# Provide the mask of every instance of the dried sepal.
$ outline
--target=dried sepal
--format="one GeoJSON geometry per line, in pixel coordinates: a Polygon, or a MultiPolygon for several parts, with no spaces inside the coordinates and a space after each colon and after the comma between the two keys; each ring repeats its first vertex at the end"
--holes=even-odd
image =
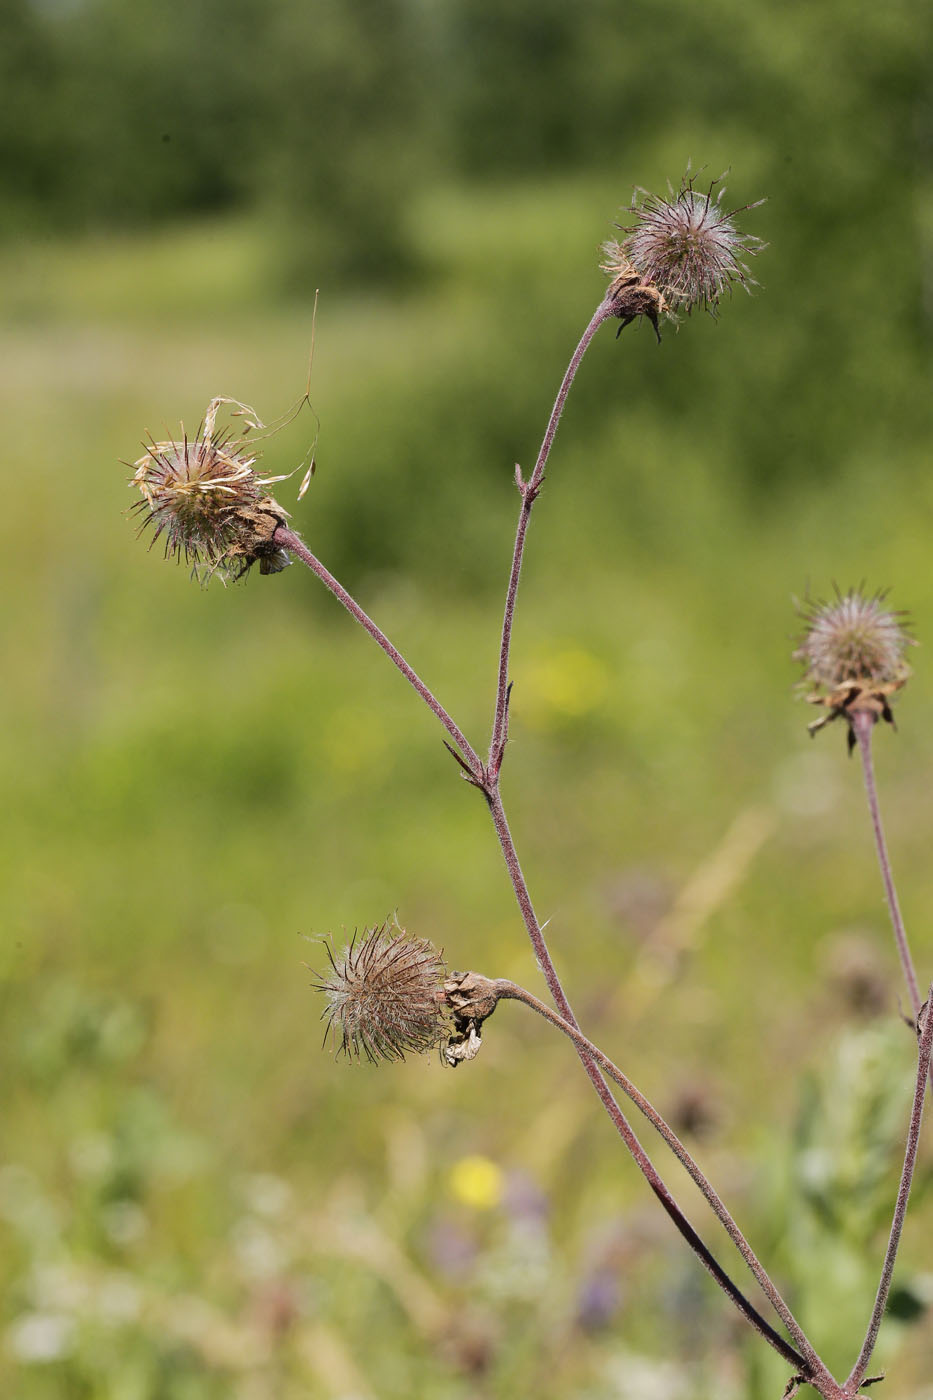
{"type": "Polygon", "coordinates": [[[610,279],[606,298],[613,303],[613,314],[622,321],[616,337],[638,317],[643,316],[652,324],[658,343],[662,340],[658,323],[660,316],[665,315],[671,320],[675,319],[662,292],[655,286],[645,281],[628,258],[625,248],[615,240],[607,240],[602,246],[603,259],[599,267],[610,279]]]}
{"type": "Polygon", "coordinates": [[[327,996],[325,1041],[330,1038],[337,1054],[358,1060],[364,1057],[371,1062],[403,1060],[408,1053],[423,1053],[439,1046],[451,1031],[443,987],[446,970],[442,955],[429,941],[417,939],[387,923],[365,931],[361,938],[355,937],[338,955],[324,942],[331,968],[316,980],[316,987],[327,996]]]}
{"type": "Polygon", "coordinates": [[[483,1023],[494,1011],[499,999],[499,992],[495,983],[481,974],[468,971],[451,973],[444,983],[444,994],[453,1017],[453,1027],[442,1050],[442,1058],[450,1067],[455,1068],[462,1063],[476,1058],[482,1046],[481,1032],[483,1023]]]}

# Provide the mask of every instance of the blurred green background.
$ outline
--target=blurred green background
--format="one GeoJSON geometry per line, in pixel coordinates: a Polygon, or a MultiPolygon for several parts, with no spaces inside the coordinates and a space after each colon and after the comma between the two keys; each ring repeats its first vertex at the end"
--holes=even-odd
{"type": "MultiPolygon", "coordinates": [[[[354,1069],[323,1054],[307,937],[398,919],[462,966],[540,986],[481,799],[458,780],[433,718],[306,570],[203,591],[135,541],[125,482],[142,436],[195,428],[213,394],[236,395],[273,420],[304,390],[314,288],[321,287],[311,398],[321,421],[315,481],[299,506],[296,477],[278,493],[312,547],[375,615],[482,750],[491,716],[498,631],[517,503],[512,464],[531,466],[565,362],[601,294],[597,249],[637,185],[661,190],[692,162],[713,177],[730,165],[728,201],[770,200],[741,221],[770,245],[752,267],[762,288],[655,340],[649,326],[600,333],[575,384],[531,530],[515,637],[513,727],[503,788],[534,897],[580,1020],[684,1132],[832,1367],[848,1371],[870,1308],[902,1152],[913,1061],[857,768],[836,729],[810,744],[793,690],[793,598],[865,580],[911,611],[922,644],[933,635],[930,577],[931,12],[909,4],[460,0],[0,0],[0,385],[5,459],[0,997],[0,1391],[18,1400],[336,1400],[780,1396],[786,1370],[741,1324],[678,1241],[601,1117],[571,1049],[517,1007],[498,1012],[478,1061],[453,1075],[435,1062],[354,1069]]],[[[922,981],[933,971],[929,837],[933,691],[923,649],[893,734],[878,734],[877,757],[895,864],[922,981]]],[[[925,1146],[879,1361],[891,1400],[932,1396],[931,1149],[925,1146]]],[[[299,464],[314,431],[305,415],[267,444],[264,466],[278,474],[299,464]]],[[[671,1169],[671,1184],[716,1246],[696,1198],[671,1169]]]]}

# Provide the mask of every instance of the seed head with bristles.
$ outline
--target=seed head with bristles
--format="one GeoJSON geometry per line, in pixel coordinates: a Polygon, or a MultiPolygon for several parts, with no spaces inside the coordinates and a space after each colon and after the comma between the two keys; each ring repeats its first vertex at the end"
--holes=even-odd
{"type": "Polygon", "coordinates": [[[905,654],[907,646],[915,644],[905,630],[906,616],[902,611],[893,611],[884,606],[886,590],[867,596],[859,589],[849,589],[844,595],[839,590],[832,601],[818,600],[805,604],[801,611],[807,627],[793,655],[806,666],[806,680],[833,688],[847,681],[856,680],[869,684],[889,683],[902,677],[906,669],[905,654]]]}
{"type": "Polygon", "coordinates": [[[717,179],[704,191],[695,187],[695,177],[688,171],[676,193],[672,188],[668,199],[638,189],[629,210],[635,219],[629,226],[619,226],[626,237],[605,244],[603,268],[617,283],[626,266],[631,268],[640,285],[653,287],[663,300],[662,309],[671,315],[679,309],[688,313],[698,305],[714,313],[721,296],[736,283],[747,287],[754,283],[743,257],[757,254],[764,246],[759,239],[741,232],[733,222],[736,215],[757,205],[744,205],[726,212],[721,205],[725,190],[717,179]]]}
{"type": "Polygon", "coordinates": [[[391,932],[388,924],[367,930],[361,940],[355,937],[338,955],[325,943],[330,969],[316,980],[317,989],[325,993],[329,1003],[324,1012],[328,1031],[337,1052],[358,1060],[364,1056],[371,1062],[403,1060],[407,1052],[422,1053],[440,1045],[451,1031],[443,985],[446,970],[442,955],[429,941],[412,938],[402,929],[391,932]]]}
{"type": "Polygon", "coordinates": [[[809,725],[812,733],[842,714],[848,719],[857,709],[867,710],[893,724],[888,698],[904,686],[911,673],[905,659],[906,648],[916,643],[906,630],[906,613],[885,607],[886,590],[869,595],[852,587],[844,594],[837,588],[834,599],[806,602],[800,609],[806,628],[793,654],[805,667],[804,682],[817,687],[806,699],[827,709],[830,713],[809,725]]]}
{"type": "MultiPolygon", "coordinates": [[[[262,478],[255,470],[258,453],[245,450],[244,438],[215,429],[218,407],[232,400],[216,399],[210,404],[203,424],[195,438],[150,443],[143,456],[136,461],[133,482],[143,497],[133,509],[143,515],[141,529],[152,528],[152,543],[164,535],[166,555],[185,560],[207,581],[216,571],[226,578],[239,578],[257,561],[263,574],[279,572],[290,562],[287,554],[272,542],[276,529],[287,522],[288,514],[266,490],[275,478],[262,478]]],[[[248,419],[247,428],[262,425],[254,415],[248,419]]],[[[252,414],[244,405],[235,405],[244,414],[252,414]]]]}

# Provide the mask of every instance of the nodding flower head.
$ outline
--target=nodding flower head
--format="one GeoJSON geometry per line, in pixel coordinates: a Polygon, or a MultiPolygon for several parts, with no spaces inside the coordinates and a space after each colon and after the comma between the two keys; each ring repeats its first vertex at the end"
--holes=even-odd
{"type": "Polygon", "coordinates": [[[184,433],[180,441],[152,442],[134,465],[133,482],[144,498],[133,508],[143,516],[141,529],[152,528],[152,543],[164,535],[166,555],[185,560],[206,581],[218,571],[223,579],[240,579],[257,561],[263,574],[279,572],[290,562],[287,554],[273,543],[274,531],[287,523],[288,514],[266,490],[272,482],[284,478],[261,478],[254,469],[259,453],[245,450],[246,433],[263,426],[252,410],[231,399],[214,399],[209,406],[202,427],[192,440],[184,433]],[[216,430],[216,415],[222,404],[232,404],[247,421],[242,436],[216,430]]]}
{"type": "Polygon", "coordinates": [[[695,178],[687,171],[677,192],[670,188],[668,199],[638,189],[630,207],[634,222],[620,228],[625,237],[604,243],[602,270],[611,277],[610,294],[621,298],[622,327],[637,315],[645,315],[654,321],[661,311],[673,319],[678,309],[689,313],[698,305],[714,313],[721,296],[736,283],[747,287],[754,284],[744,258],[758,253],[764,245],[759,239],[741,232],[734,222],[735,216],[763,201],[725,211],[722,204],[725,189],[717,179],[705,190],[695,188],[695,178]],[[633,303],[631,288],[651,289],[657,298],[651,310],[633,303]]]}
{"type": "Polygon", "coordinates": [[[446,972],[442,954],[428,941],[411,938],[402,928],[391,931],[388,924],[367,930],[361,939],[354,938],[338,955],[325,943],[331,968],[315,982],[329,1001],[323,1014],[336,1051],[354,1059],[398,1061],[408,1053],[422,1053],[440,1045],[447,1038],[450,1027],[443,984],[446,972]]]}
{"type": "Polygon", "coordinates": [[[861,589],[837,590],[833,600],[806,602],[800,610],[806,627],[793,654],[805,667],[803,682],[818,688],[806,698],[829,712],[809,726],[811,734],[842,714],[850,721],[849,746],[854,743],[850,717],[860,709],[894,724],[888,698],[904,686],[911,673],[905,659],[907,647],[916,643],[906,630],[906,614],[885,607],[885,590],[867,596],[861,589]]]}

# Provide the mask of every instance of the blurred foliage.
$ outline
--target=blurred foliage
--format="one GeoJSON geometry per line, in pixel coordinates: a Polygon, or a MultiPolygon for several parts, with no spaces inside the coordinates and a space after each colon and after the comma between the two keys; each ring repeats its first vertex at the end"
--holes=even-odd
{"type": "MultiPolygon", "coordinates": [[[[792,1283],[794,1311],[830,1341],[823,1357],[836,1373],[851,1365],[848,1338],[864,1328],[865,1301],[877,1286],[877,1242],[884,1239],[891,1223],[891,1165],[904,1149],[904,1107],[912,1098],[915,1080],[903,1058],[903,1038],[897,1021],[870,1019],[838,1037],[817,1069],[810,1069],[803,1079],[796,1123],[782,1154],[771,1166],[771,1191],[763,1193],[759,1228],[770,1243],[769,1257],[792,1283]]],[[[872,1374],[883,1370],[903,1341],[904,1330],[925,1316],[931,1287],[931,1275],[900,1269],[890,1298],[883,1338],[871,1367],[872,1374]]],[[[916,1211],[929,1190],[933,1177],[929,1164],[915,1178],[910,1206],[916,1211]]]]}
{"type": "MultiPolygon", "coordinates": [[[[930,158],[927,56],[933,20],[903,0],[882,7],[838,1],[778,10],[726,0],[711,11],[683,0],[498,3],[494,0],[272,0],[260,7],[252,0],[138,0],[3,0],[0,25],[4,101],[0,121],[0,204],[7,227],[85,228],[155,222],[210,211],[258,208],[291,222],[290,270],[314,286],[314,277],[385,280],[406,266],[405,215],[412,194],[455,172],[514,179],[541,172],[615,169],[628,182],[641,178],[645,154],[690,130],[690,149],[675,148],[675,159],[718,160],[721,147],[744,172],[754,162],[767,188],[801,205],[803,242],[780,245],[786,268],[820,270],[833,302],[847,291],[815,242],[844,230],[855,247],[899,234],[902,268],[909,264],[911,204],[915,180],[930,158]],[[836,117],[835,134],[826,140],[825,112],[836,117]]],[[[915,333],[917,301],[908,284],[900,319],[904,335],[915,333]]],[[[887,294],[900,279],[889,266],[883,274],[887,294]]],[[[800,311],[817,318],[831,308],[806,304],[800,311]]]]}
{"type": "MultiPolygon", "coordinates": [[[[435,1063],[355,1072],[323,1056],[304,935],[398,917],[461,965],[538,984],[484,809],[457,778],[429,715],[303,570],[203,593],[134,543],[123,483],[143,432],[196,424],[214,393],[242,396],[270,420],[303,392],[314,286],[322,286],[311,397],[321,420],[317,474],[303,503],[280,490],[300,529],[423,673],[478,746],[487,728],[515,506],[513,462],[530,466],[565,362],[601,292],[595,254],[634,183],[660,188],[692,158],[713,176],[731,162],[729,199],[770,201],[742,219],[771,245],[753,265],[762,289],[655,341],[644,326],[596,340],[573,390],[529,540],[515,637],[513,727],[504,785],[523,862],[579,1016],[636,1081],[698,1141],[697,1154],[830,1358],[846,1366],[868,1313],[901,1155],[913,1046],[897,1019],[897,979],[856,769],[835,732],[811,745],[791,696],[792,593],[865,578],[912,612],[921,642],[933,635],[929,573],[930,117],[925,66],[931,16],[903,3],[766,6],[397,0],[119,5],[116,0],[0,0],[0,386],[8,503],[1,519],[7,684],[1,690],[0,1077],[4,1091],[0,1202],[0,1390],[21,1400],[274,1400],[363,1398],[777,1396],[787,1379],[720,1301],[618,1152],[566,1046],[513,1007],[491,1022],[481,1060],[454,1076],[435,1063]]],[[[896,871],[922,977],[930,971],[928,832],[933,710],[921,649],[895,735],[879,735],[878,761],[896,871]]],[[[891,1400],[930,1398],[929,1147],[925,1147],[881,1356],[891,1400]]],[[[305,414],[265,445],[274,473],[299,464],[316,428],[305,414]]]]}

